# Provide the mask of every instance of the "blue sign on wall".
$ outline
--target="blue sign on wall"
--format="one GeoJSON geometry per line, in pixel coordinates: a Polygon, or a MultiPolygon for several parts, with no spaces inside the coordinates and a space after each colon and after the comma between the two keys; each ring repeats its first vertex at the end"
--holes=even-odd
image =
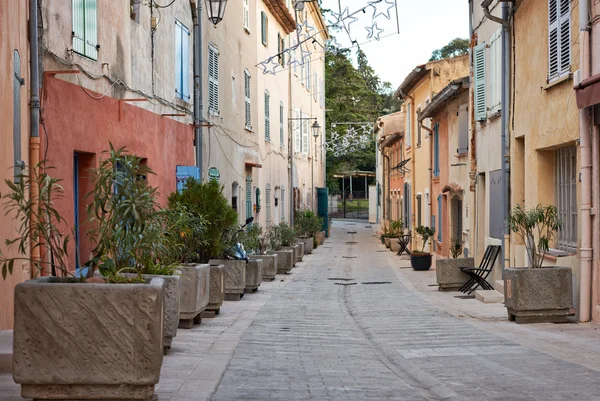
{"type": "Polygon", "coordinates": [[[200,171],[199,167],[193,166],[176,166],[176,172],[177,190],[182,191],[185,185],[186,180],[190,177],[200,180],[200,171]]]}

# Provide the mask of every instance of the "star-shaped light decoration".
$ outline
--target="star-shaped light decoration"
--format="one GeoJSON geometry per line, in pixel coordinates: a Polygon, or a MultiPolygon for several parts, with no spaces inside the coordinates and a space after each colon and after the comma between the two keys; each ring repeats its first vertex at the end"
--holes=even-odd
{"type": "Polygon", "coordinates": [[[274,56],[258,64],[257,67],[261,67],[263,70],[263,75],[269,74],[273,75],[277,74],[275,70],[280,66],[277,56],[274,56]]]}
{"type": "Polygon", "coordinates": [[[308,24],[308,19],[305,19],[303,23],[301,24],[297,24],[296,29],[298,33],[300,33],[304,32],[304,33],[307,37],[311,36],[311,32],[315,31],[317,29],[316,28],[308,24]]]}
{"type": "Polygon", "coordinates": [[[382,15],[389,20],[391,19],[390,10],[395,7],[395,0],[377,0],[373,1],[369,1],[367,5],[374,8],[373,17],[374,21],[378,16],[382,15]]]}
{"type": "Polygon", "coordinates": [[[312,54],[313,53],[308,50],[304,50],[304,48],[301,43],[299,46],[301,54],[301,64],[303,65],[308,61],[309,61],[312,54]]]}
{"type": "Polygon", "coordinates": [[[384,29],[382,29],[377,26],[377,22],[374,22],[371,27],[367,26],[366,29],[368,33],[367,35],[367,39],[371,39],[373,38],[378,41],[380,40],[380,36],[384,29]]]}
{"type": "Polygon", "coordinates": [[[347,6],[344,10],[338,13],[331,12],[335,19],[333,25],[339,27],[343,26],[349,33],[350,31],[350,25],[358,20],[358,18],[353,16],[350,12],[347,6]]]}
{"type": "Polygon", "coordinates": [[[299,62],[297,55],[297,45],[295,45],[290,48],[285,50],[287,50],[288,51],[287,64],[289,67],[298,66],[302,65],[301,59],[299,62]]]}

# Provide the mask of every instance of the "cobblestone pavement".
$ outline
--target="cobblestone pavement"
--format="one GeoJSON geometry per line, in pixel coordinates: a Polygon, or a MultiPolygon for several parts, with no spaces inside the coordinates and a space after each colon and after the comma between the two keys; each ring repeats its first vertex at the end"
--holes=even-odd
{"type": "MultiPolygon", "coordinates": [[[[600,359],[596,354],[584,359],[587,344],[591,353],[600,349],[600,332],[593,325],[535,325],[521,326],[507,322],[501,305],[485,305],[486,310],[469,300],[458,300],[448,294],[440,295],[431,288],[431,271],[416,276],[403,261],[384,250],[365,223],[335,222],[333,236],[287,275],[278,275],[276,281],[262,284],[257,294],[247,294],[240,302],[225,302],[221,315],[189,330],[179,330],[170,354],[165,357],[160,382],[156,388],[159,401],[236,400],[525,400],[600,400],[600,359]],[[492,319],[483,319],[487,310],[492,319]],[[358,231],[353,238],[347,231],[358,231]]],[[[0,400],[18,400],[18,388],[7,375],[0,375],[0,400]]]]}

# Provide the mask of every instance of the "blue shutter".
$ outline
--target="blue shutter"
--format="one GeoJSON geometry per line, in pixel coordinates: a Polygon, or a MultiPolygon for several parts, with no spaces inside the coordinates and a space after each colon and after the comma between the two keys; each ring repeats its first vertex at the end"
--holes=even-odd
{"type": "Polygon", "coordinates": [[[253,213],[252,206],[252,179],[250,175],[249,174],[246,178],[246,218],[248,218],[252,217],[253,213]]]}
{"type": "Polygon", "coordinates": [[[435,177],[439,177],[440,172],[439,153],[439,123],[436,123],[434,127],[434,169],[433,174],[435,177]]]}
{"type": "Polygon", "coordinates": [[[182,95],[184,100],[190,100],[189,70],[189,39],[190,33],[185,26],[182,25],[181,40],[181,50],[182,58],[181,63],[182,85],[182,95]]]}
{"type": "Polygon", "coordinates": [[[438,194],[438,241],[441,242],[442,240],[442,235],[443,221],[442,216],[443,218],[442,201],[442,196],[438,194]]]}
{"type": "Polygon", "coordinates": [[[268,224],[271,220],[271,191],[270,184],[267,184],[265,192],[266,206],[266,221],[268,224]]]}
{"type": "Polygon", "coordinates": [[[184,189],[186,180],[190,177],[197,179],[195,180],[200,180],[200,171],[199,167],[193,166],[176,166],[176,173],[177,189],[180,193],[184,189]]]}
{"type": "Polygon", "coordinates": [[[72,20],[73,50],[78,53],[96,60],[98,55],[97,44],[97,4],[96,0],[72,0],[72,20]]]}
{"type": "Polygon", "coordinates": [[[176,61],[175,66],[175,87],[176,95],[179,99],[183,97],[182,78],[182,30],[178,21],[175,21],[175,57],[176,61]]]}
{"type": "Polygon", "coordinates": [[[260,213],[261,209],[261,200],[260,195],[261,197],[261,192],[260,188],[257,187],[255,192],[256,196],[256,212],[259,213],[260,213]]]}

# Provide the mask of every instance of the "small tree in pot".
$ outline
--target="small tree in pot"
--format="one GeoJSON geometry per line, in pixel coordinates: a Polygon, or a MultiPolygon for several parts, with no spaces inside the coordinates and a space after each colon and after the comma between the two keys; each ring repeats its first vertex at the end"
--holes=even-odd
{"type": "Polygon", "coordinates": [[[296,211],[295,218],[295,224],[294,228],[297,233],[299,238],[304,242],[304,254],[311,254],[314,247],[314,236],[322,229],[324,219],[315,214],[310,209],[300,211],[296,211]]]}
{"type": "Polygon", "coordinates": [[[429,270],[431,266],[432,262],[432,255],[423,251],[428,241],[435,233],[435,229],[431,227],[424,226],[420,226],[415,229],[417,234],[421,237],[422,241],[422,247],[421,251],[413,251],[411,254],[411,265],[414,270],[422,271],[429,270]]]}
{"type": "Polygon", "coordinates": [[[461,268],[474,268],[474,258],[459,257],[463,254],[463,247],[464,241],[458,238],[453,238],[450,242],[450,247],[449,249],[451,258],[441,259],[436,259],[436,280],[440,291],[452,291],[459,290],[470,278],[466,273],[462,272],[461,268]]]}
{"type": "Polygon", "coordinates": [[[551,205],[544,206],[538,205],[529,210],[519,204],[511,212],[509,218],[509,228],[523,239],[530,268],[510,268],[505,270],[505,302],[510,320],[514,320],[518,323],[549,322],[563,322],[567,321],[572,305],[572,273],[569,267],[543,267],[545,256],[562,224],[555,206],[551,205]]]}

